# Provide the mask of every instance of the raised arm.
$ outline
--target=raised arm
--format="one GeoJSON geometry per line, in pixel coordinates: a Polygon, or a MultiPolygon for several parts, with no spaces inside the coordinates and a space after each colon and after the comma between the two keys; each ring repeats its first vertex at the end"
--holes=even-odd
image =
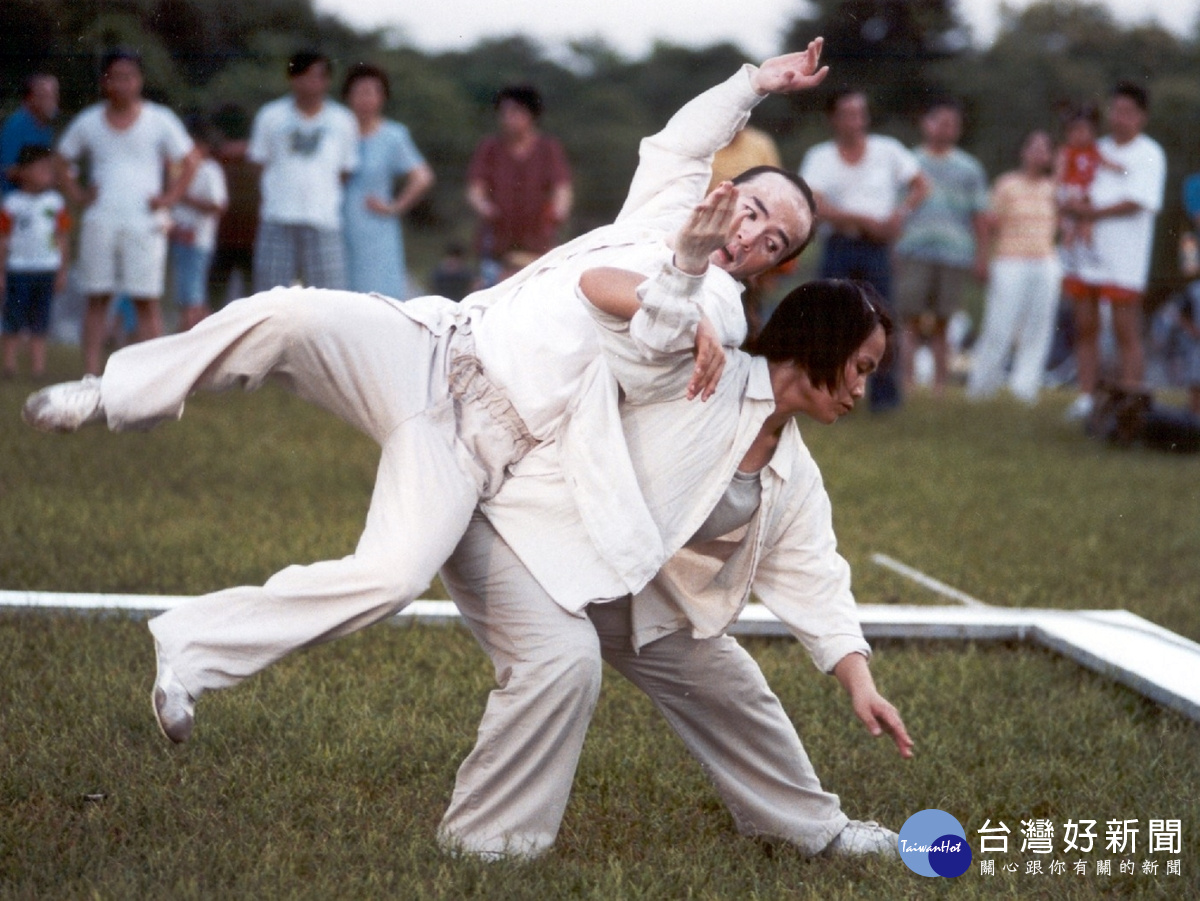
{"type": "Polygon", "coordinates": [[[631,217],[654,217],[684,212],[703,198],[710,179],[712,158],[746,123],[753,108],[769,93],[788,93],[815,87],[825,79],[829,69],[818,66],[823,39],[817,38],[803,51],[768,59],[760,67],[746,66],[728,80],[706,91],[683,106],[659,133],[642,140],[639,152],[639,165],[618,221],[631,217]]]}

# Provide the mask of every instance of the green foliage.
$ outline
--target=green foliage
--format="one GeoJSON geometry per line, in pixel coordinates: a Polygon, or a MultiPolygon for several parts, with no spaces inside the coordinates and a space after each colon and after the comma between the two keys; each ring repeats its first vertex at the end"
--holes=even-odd
{"type": "MultiPolygon", "coordinates": [[[[462,236],[472,225],[463,197],[466,164],[477,141],[492,128],[491,96],[506,82],[533,82],[546,97],[545,128],[563,139],[577,177],[574,232],[611,220],[619,208],[636,160],[638,138],[661,126],[678,106],[746,61],[743,51],[728,43],[693,49],[662,42],[642,59],[627,60],[598,38],[582,40],[555,54],[520,34],[485,41],[451,53],[421,53],[393,32],[358,33],[340,21],[314,12],[311,0],[90,0],[11,0],[0,7],[0,83],[13,86],[32,68],[49,67],[63,78],[64,113],[71,114],[96,98],[96,62],[104,48],[117,41],[138,47],[146,57],[148,94],[183,111],[208,111],[233,103],[248,114],[285,91],[284,61],[298,48],[318,45],[335,59],[335,79],[352,63],[366,58],[383,66],[396,82],[389,113],[407,123],[438,175],[432,198],[417,211],[415,246],[435,245],[446,235],[462,236]]],[[[833,71],[824,89],[762,104],[754,122],[777,138],[786,165],[796,166],[808,146],[828,136],[821,109],[830,90],[844,84],[865,87],[872,99],[874,127],[910,143],[916,141],[915,114],[927,97],[948,92],[961,96],[968,112],[964,146],[979,157],[993,176],[1015,165],[1015,144],[1032,127],[1056,129],[1058,112],[1065,102],[1103,99],[1115,79],[1133,78],[1149,87],[1153,99],[1149,132],[1165,146],[1170,163],[1167,204],[1159,223],[1154,272],[1161,280],[1173,276],[1175,237],[1182,220],[1177,188],[1184,174],[1200,168],[1200,94],[1194,75],[1200,56],[1200,37],[1181,38],[1156,27],[1122,25],[1099,3],[1053,0],[1003,7],[1001,29],[993,46],[973,47],[955,0],[817,0],[791,22],[780,50],[797,49],[819,33],[826,37],[825,60],[833,71]]],[[[16,100],[11,95],[0,102],[0,113],[16,100]]]]}

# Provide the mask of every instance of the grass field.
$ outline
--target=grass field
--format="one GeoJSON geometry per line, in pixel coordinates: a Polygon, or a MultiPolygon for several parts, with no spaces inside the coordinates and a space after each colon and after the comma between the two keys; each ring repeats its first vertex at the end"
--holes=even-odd
{"type": "MultiPolygon", "coordinates": [[[[487,661],[463,628],[380,627],[291,658],[231,691],[204,698],[194,742],[174,749],[158,735],[148,708],[154,655],[143,623],[120,616],[0,612],[0,898],[264,897],[347,898],[987,898],[1200,897],[1200,726],[1047,652],[1022,646],[888,643],[877,646],[873,667],[882,690],[901,708],[917,744],[917,758],[906,763],[858,726],[833,680],[820,676],[793,642],[747,642],[795,721],[825,785],[840,794],[848,814],[898,827],[911,813],[932,806],[954,813],[972,837],[987,819],[1010,827],[1009,853],[995,855],[996,875],[980,875],[978,861],[958,880],[924,880],[898,863],[806,860],[790,849],[740,837],[704,776],[641,696],[610,672],[556,849],[532,865],[486,865],[442,856],[433,835],[492,683],[487,661]],[[1062,823],[1094,818],[1101,845],[1090,854],[1060,854],[1062,823]],[[1147,831],[1150,818],[1182,820],[1182,853],[1147,853],[1147,831]],[[1055,854],[1021,853],[1021,819],[1056,823],[1055,854]],[[1103,850],[1105,822],[1139,819],[1136,853],[1103,850]],[[1043,875],[1026,873],[1027,863],[1041,859],[1043,875]],[[1113,875],[1095,873],[1110,858],[1113,875]]],[[[885,552],[992,604],[1127,609],[1200,641],[1200,460],[1100,447],[1059,421],[1065,398],[1051,398],[1033,412],[1004,401],[980,406],[917,397],[899,415],[803,429],[831,489],[838,532],[863,603],[927,602],[932,596],[868,562],[871,552],[885,552]]],[[[16,415],[28,385],[0,382],[0,588],[186,594],[262,579],[285,564],[345,554],[354,546],[373,480],[375,449],[340,424],[276,391],[192,400],[183,422],[143,435],[42,436],[21,427],[16,415]]],[[[73,354],[54,359],[62,377],[73,376],[73,354]]]]}

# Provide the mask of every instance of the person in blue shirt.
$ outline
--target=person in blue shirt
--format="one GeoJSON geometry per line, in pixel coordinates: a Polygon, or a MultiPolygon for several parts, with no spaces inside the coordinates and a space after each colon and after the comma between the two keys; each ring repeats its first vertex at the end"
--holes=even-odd
{"type": "Polygon", "coordinates": [[[54,136],[52,124],[58,112],[59,84],[55,76],[45,73],[35,73],[25,78],[22,85],[22,105],[6,118],[0,130],[0,196],[9,194],[18,187],[9,179],[9,171],[16,163],[22,147],[29,145],[52,147],[54,136]]]}

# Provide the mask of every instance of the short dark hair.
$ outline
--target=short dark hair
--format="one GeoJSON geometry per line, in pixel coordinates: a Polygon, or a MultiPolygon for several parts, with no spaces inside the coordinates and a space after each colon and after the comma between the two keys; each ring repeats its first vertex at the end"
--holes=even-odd
{"type": "Polygon", "coordinates": [[[757,337],[748,342],[745,348],[749,353],[762,356],[773,362],[792,362],[804,369],[814,386],[835,389],[840,385],[847,360],[881,326],[889,343],[893,329],[892,321],[885,309],[882,297],[869,282],[841,279],[820,279],[804,283],[789,293],[778,306],[757,337]]]}
{"type": "Polygon", "coordinates": [[[52,150],[48,145],[28,143],[21,146],[14,164],[18,167],[22,167],[52,156],[52,150]]]}
{"type": "Polygon", "coordinates": [[[311,67],[317,64],[323,64],[327,73],[332,75],[332,64],[329,57],[319,51],[309,49],[296,52],[290,58],[287,65],[287,76],[291,78],[302,75],[308,71],[311,67]]]}
{"type": "Polygon", "coordinates": [[[1150,100],[1148,91],[1137,83],[1127,80],[1123,80],[1116,83],[1110,93],[1111,97],[1123,96],[1129,98],[1144,112],[1148,110],[1150,100]]]}
{"type": "Polygon", "coordinates": [[[100,62],[100,75],[106,75],[114,64],[121,61],[127,61],[133,63],[139,71],[143,72],[143,62],[140,53],[132,48],[120,46],[107,50],[102,56],[100,62]]]}
{"type": "Polygon", "coordinates": [[[1099,128],[1101,121],[1101,114],[1100,109],[1095,103],[1089,102],[1070,103],[1065,107],[1061,117],[1063,127],[1066,128],[1079,121],[1086,121],[1094,127],[1099,128]]]}
{"type": "Polygon", "coordinates": [[[865,91],[859,88],[845,87],[840,87],[827,97],[825,104],[825,110],[826,115],[831,116],[836,112],[838,106],[845,98],[853,96],[862,96],[869,103],[869,99],[865,91]]]}
{"type": "Polygon", "coordinates": [[[763,175],[772,174],[783,177],[797,188],[803,197],[812,215],[812,224],[808,234],[800,244],[778,262],[783,263],[795,258],[807,247],[816,234],[817,206],[812,189],[804,179],[795,172],[771,165],[760,165],[749,168],[730,180],[734,186],[749,182],[763,175]]]}
{"type": "Polygon", "coordinates": [[[37,82],[44,79],[48,79],[57,81],[57,77],[49,72],[39,71],[27,75],[22,79],[20,96],[23,101],[30,99],[34,92],[37,82]]]}
{"type": "Polygon", "coordinates": [[[359,62],[351,66],[346,75],[342,87],[342,95],[343,99],[347,98],[353,86],[357,81],[365,79],[375,79],[380,83],[385,98],[390,100],[390,83],[386,72],[378,66],[369,63],[359,62]]]}
{"type": "Polygon", "coordinates": [[[927,99],[922,106],[922,115],[927,115],[936,110],[945,108],[953,111],[962,116],[964,112],[964,108],[962,102],[958,99],[952,96],[944,94],[939,94],[927,99]]]}
{"type": "Polygon", "coordinates": [[[527,84],[507,85],[496,92],[494,97],[493,106],[497,111],[503,102],[510,101],[524,107],[535,120],[540,118],[543,110],[543,100],[541,94],[533,85],[527,84]]]}

